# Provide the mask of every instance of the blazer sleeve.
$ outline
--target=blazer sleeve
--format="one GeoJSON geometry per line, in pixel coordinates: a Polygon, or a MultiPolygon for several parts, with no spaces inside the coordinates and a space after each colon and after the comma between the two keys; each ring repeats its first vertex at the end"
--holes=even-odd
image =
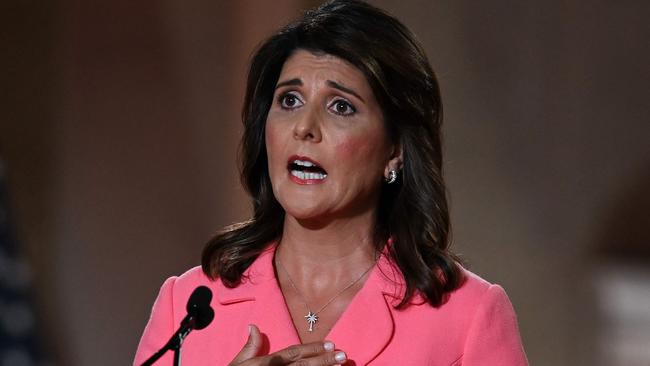
{"type": "Polygon", "coordinates": [[[481,302],[475,313],[468,331],[463,356],[458,364],[465,366],[527,366],[528,362],[524,352],[518,328],[516,316],[512,305],[503,289],[497,285],[491,285],[484,294],[481,302]]]}
{"type": "MultiPolygon", "coordinates": [[[[156,299],[152,308],[151,314],[139,343],[133,363],[134,366],[139,366],[152,355],[165,345],[175,330],[174,325],[173,290],[177,277],[169,277],[163,284],[156,299]]],[[[173,363],[173,356],[171,352],[168,352],[156,362],[156,366],[171,366],[173,363]]]]}

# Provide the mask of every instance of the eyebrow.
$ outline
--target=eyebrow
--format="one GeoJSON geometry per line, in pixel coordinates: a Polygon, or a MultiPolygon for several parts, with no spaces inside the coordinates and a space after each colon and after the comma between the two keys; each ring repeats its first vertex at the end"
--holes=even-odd
{"type": "Polygon", "coordinates": [[[296,78],[280,82],[276,85],[275,89],[277,89],[284,86],[302,86],[303,84],[301,80],[297,78],[296,78]]]}
{"type": "Polygon", "coordinates": [[[338,83],[330,80],[326,82],[328,86],[329,86],[342,91],[349,94],[353,95],[365,103],[365,100],[357,93],[353,90],[338,83]]]}
{"type": "MultiPolygon", "coordinates": [[[[357,93],[353,90],[334,81],[328,80],[326,83],[328,86],[342,91],[349,94],[353,95],[365,103],[365,100],[357,93]]],[[[285,86],[303,86],[303,81],[297,78],[292,79],[280,82],[276,85],[275,89],[285,86]]]]}

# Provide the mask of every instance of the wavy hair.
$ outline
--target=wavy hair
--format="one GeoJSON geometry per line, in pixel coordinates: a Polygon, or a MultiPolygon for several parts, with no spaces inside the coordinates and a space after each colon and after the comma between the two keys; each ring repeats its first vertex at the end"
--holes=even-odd
{"type": "Polygon", "coordinates": [[[361,1],[351,0],[334,0],[310,11],[263,42],[253,56],[248,75],[246,92],[242,115],[244,130],[240,151],[242,183],[252,199],[253,213],[250,220],[227,227],[207,243],[202,254],[202,270],[212,279],[220,278],[227,287],[234,287],[241,283],[243,273],[266,247],[281,236],[285,213],[273,194],[269,175],[264,133],[267,115],[273,101],[273,93],[284,63],[297,49],[333,55],[347,61],[363,72],[382,109],[385,124],[392,142],[402,147],[403,169],[396,183],[382,185],[375,229],[375,250],[381,251],[389,238],[393,241],[388,247],[388,257],[402,272],[406,285],[398,308],[404,308],[417,293],[433,306],[440,306],[448,293],[460,286],[463,276],[457,259],[449,250],[450,225],[446,191],[442,173],[442,156],[441,137],[442,107],[438,83],[423,49],[412,33],[396,19],[382,10],[361,1]]]}

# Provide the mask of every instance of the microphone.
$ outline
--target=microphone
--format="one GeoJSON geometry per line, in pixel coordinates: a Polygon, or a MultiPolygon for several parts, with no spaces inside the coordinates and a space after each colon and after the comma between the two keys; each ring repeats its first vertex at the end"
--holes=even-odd
{"type": "Polygon", "coordinates": [[[185,327],[198,330],[205,328],[210,324],[214,317],[214,311],[210,306],[210,302],[212,298],[212,292],[207,286],[199,286],[194,290],[189,299],[186,308],[188,314],[186,316],[181,323],[181,327],[185,327]]]}
{"type": "Polygon", "coordinates": [[[180,349],[184,340],[191,331],[203,329],[211,323],[214,317],[214,310],[209,306],[212,299],[212,292],[207,286],[199,286],[191,294],[186,306],[187,314],[181,322],[179,329],[174,333],[166,345],[144,362],[141,366],[150,366],[169,350],[174,350],[174,366],[180,366],[180,349]]]}

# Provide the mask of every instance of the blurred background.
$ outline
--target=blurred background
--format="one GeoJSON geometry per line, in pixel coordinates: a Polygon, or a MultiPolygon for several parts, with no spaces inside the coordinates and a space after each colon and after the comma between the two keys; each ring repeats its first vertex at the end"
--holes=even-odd
{"type": "MultiPolygon", "coordinates": [[[[1,4],[0,111],[0,292],[0,366],[49,365],[129,365],[162,280],[199,264],[202,245],[222,226],[246,218],[250,209],[238,181],[236,154],[241,129],[239,117],[248,58],[259,41],[318,1],[223,1],[93,2],[61,0],[55,1],[6,1],[1,4]]],[[[518,313],[522,337],[531,365],[650,365],[650,113],[648,99],[650,52],[648,48],[650,1],[371,1],[401,19],[421,39],[440,80],[445,108],[446,171],[452,207],[455,251],[463,255],[471,270],[505,287],[518,313]]]]}

